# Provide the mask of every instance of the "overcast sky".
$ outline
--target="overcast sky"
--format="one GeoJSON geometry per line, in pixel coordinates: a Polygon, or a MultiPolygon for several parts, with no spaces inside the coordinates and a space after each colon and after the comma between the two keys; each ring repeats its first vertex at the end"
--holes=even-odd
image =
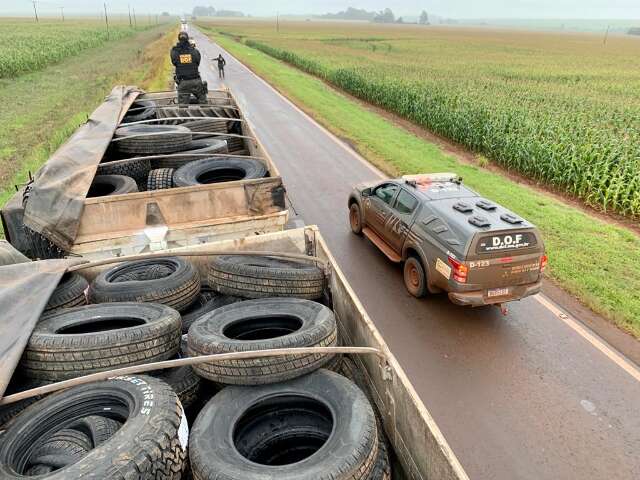
{"type": "MultiPolygon", "coordinates": [[[[174,13],[189,12],[196,5],[212,6],[218,9],[227,9],[240,10],[256,16],[270,16],[276,13],[307,14],[334,12],[350,6],[376,11],[390,6],[397,15],[416,15],[424,9],[433,14],[457,18],[540,18],[625,19],[640,18],[640,0],[422,0],[323,0],[309,1],[275,0],[270,1],[254,0],[107,0],[107,5],[110,11],[126,11],[129,3],[140,12],[158,12],[164,10],[174,13]]],[[[44,0],[38,4],[42,13],[59,11],[56,6],[64,6],[67,13],[93,12],[101,8],[103,0],[44,0]]],[[[33,8],[30,0],[0,0],[0,14],[31,13],[33,8]]]]}

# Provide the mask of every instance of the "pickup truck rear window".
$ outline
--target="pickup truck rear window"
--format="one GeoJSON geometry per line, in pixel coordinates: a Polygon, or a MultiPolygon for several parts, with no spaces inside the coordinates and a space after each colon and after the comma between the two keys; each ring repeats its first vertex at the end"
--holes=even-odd
{"type": "Polygon", "coordinates": [[[482,237],[477,244],[476,254],[510,251],[534,247],[537,243],[535,235],[530,232],[520,232],[522,233],[492,234],[482,237]]]}

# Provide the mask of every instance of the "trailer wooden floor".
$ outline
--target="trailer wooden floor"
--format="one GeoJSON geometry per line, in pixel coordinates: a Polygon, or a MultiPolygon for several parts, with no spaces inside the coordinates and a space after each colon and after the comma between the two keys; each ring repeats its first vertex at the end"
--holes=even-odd
{"type": "MultiPolygon", "coordinates": [[[[511,313],[504,318],[497,309],[466,309],[452,305],[443,295],[418,301],[404,291],[401,270],[365,239],[350,234],[346,203],[348,193],[354,184],[379,178],[379,173],[219,47],[192,29],[204,60],[223,53],[227,60],[225,85],[231,88],[281,172],[295,211],[309,224],[317,224],[347,277],[472,479],[640,479],[640,370],[543,295],[510,305],[511,313]]],[[[200,67],[212,89],[221,86],[212,63],[200,67]]]]}

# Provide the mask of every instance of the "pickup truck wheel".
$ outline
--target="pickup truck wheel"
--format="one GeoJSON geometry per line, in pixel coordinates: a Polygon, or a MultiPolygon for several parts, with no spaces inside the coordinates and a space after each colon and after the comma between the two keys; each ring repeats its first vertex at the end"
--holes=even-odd
{"type": "Polygon", "coordinates": [[[88,283],[84,277],[76,273],[65,273],[60,282],[52,294],[44,310],[43,315],[49,314],[62,309],[71,308],[87,304],[85,293],[88,287],[88,283]]]}
{"type": "Polygon", "coordinates": [[[194,423],[190,439],[190,453],[191,467],[196,480],[210,479],[225,480],[260,480],[270,478],[282,480],[312,479],[363,480],[372,478],[379,447],[372,408],[362,391],[342,376],[325,370],[320,371],[288,382],[258,387],[227,387],[215,396],[202,410],[194,423]]]}
{"type": "Polygon", "coordinates": [[[89,292],[89,298],[92,303],[123,302],[148,302],[165,304],[180,311],[191,305],[200,292],[200,279],[198,271],[191,263],[180,257],[163,257],[151,259],[125,262],[103,272],[98,275],[91,284],[89,292]]]}
{"type": "Polygon", "coordinates": [[[419,298],[423,297],[427,294],[426,278],[425,271],[420,260],[414,257],[408,257],[404,264],[404,281],[407,291],[413,296],[419,298]]]}
{"type": "Polygon", "coordinates": [[[164,305],[144,303],[113,303],[102,305],[90,305],[56,312],[40,320],[32,332],[19,365],[26,377],[38,379],[56,381],[117,368],[170,359],[178,352],[180,344],[180,317],[177,311],[164,305]]]}
{"type": "MultiPolygon", "coordinates": [[[[292,298],[269,298],[242,302],[222,307],[199,319],[191,326],[188,336],[188,357],[221,353],[301,347],[331,347],[337,345],[337,327],[334,314],[330,309],[316,302],[292,298]]],[[[272,357],[237,360],[210,361],[193,366],[198,375],[221,384],[256,385],[280,382],[306,374],[325,366],[334,356],[317,354],[286,357],[272,357]]]]}
{"type": "Polygon", "coordinates": [[[45,473],[48,480],[82,479],[87,480],[117,480],[128,478],[179,480],[185,467],[187,453],[188,429],[183,409],[176,395],[166,383],[152,377],[136,375],[116,378],[105,381],[76,386],[53,394],[31,406],[6,427],[0,445],[0,478],[7,480],[24,479],[30,468],[34,474],[45,473]],[[102,416],[113,426],[118,426],[105,441],[91,440],[91,429],[80,424],[93,416],[102,416]],[[62,443],[53,444],[57,437],[62,443]]]}
{"type": "Polygon", "coordinates": [[[210,265],[208,276],[208,282],[210,286],[220,293],[239,297],[250,298],[279,297],[293,297],[313,300],[322,297],[324,291],[325,281],[324,272],[316,266],[308,262],[281,259],[265,256],[257,256],[221,255],[214,258],[210,265]]]}
{"type": "Polygon", "coordinates": [[[363,229],[362,220],[362,216],[360,208],[358,204],[354,202],[350,207],[349,212],[349,219],[352,232],[357,235],[362,235],[362,227],[363,229]]]}
{"type": "MultiPolygon", "coordinates": [[[[166,382],[174,391],[178,396],[183,407],[187,409],[194,404],[197,399],[201,384],[201,379],[194,371],[191,366],[186,366],[170,368],[162,370],[149,372],[149,374],[166,382]]],[[[181,359],[181,354],[176,357],[181,359]]]]}

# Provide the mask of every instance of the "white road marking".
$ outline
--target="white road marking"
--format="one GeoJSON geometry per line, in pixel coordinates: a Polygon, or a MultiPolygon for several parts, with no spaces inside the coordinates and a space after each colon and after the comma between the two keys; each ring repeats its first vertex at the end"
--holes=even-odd
{"type": "MultiPolygon", "coordinates": [[[[635,379],[640,382],[640,371],[632,363],[619,353],[614,350],[596,335],[589,330],[579,321],[574,319],[562,311],[556,304],[546,297],[540,294],[536,294],[533,298],[587,341],[598,350],[635,379]]],[[[222,49],[242,67],[255,77],[283,100],[326,134],[330,139],[336,143],[347,152],[367,167],[374,173],[381,178],[389,178],[386,175],[350,148],[330,131],[316,121],[262,78],[255,73],[227,51],[218,45],[218,47],[222,49]]]]}
{"type": "Polygon", "coordinates": [[[581,323],[564,312],[548,299],[539,294],[532,297],[549,310],[558,318],[571,328],[598,350],[635,379],[640,382],[640,370],[635,366],[621,354],[616,351],[581,323]]]}

